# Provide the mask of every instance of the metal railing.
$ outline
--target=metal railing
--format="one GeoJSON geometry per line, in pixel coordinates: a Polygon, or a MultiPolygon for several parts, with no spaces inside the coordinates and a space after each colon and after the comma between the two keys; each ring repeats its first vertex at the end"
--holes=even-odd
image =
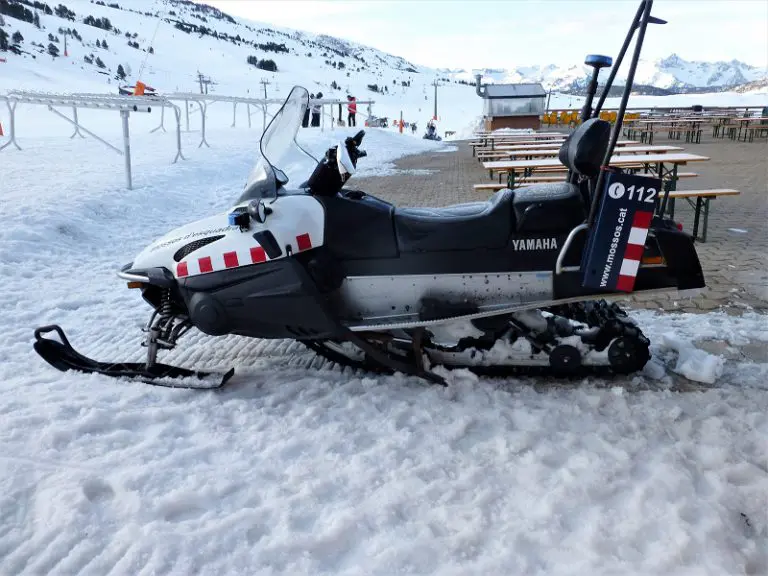
{"type": "Polygon", "coordinates": [[[151,113],[153,107],[159,107],[163,110],[168,107],[174,110],[177,123],[176,154],[172,163],[184,158],[181,147],[180,109],[164,97],[146,97],[120,96],[105,94],[62,94],[13,90],[0,97],[5,102],[10,114],[9,131],[9,141],[0,147],[0,151],[12,145],[21,150],[16,138],[16,109],[19,104],[46,106],[49,111],[74,126],[74,131],[70,137],[74,139],[77,135],[84,139],[83,132],[124,157],[126,184],[128,189],[132,189],[132,177],[130,145],[129,117],[131,113],[151,113]],[[78,109],[88,109],[120,112],[122,126],[122,149],[104,139],[82,125],[78,117],[78,109]],[[68,116],[56,108],[72,108],[72,117],[68,116]]]}
{"type": "MultiPolygon", "coordinates": [[[[179,92],[160,95],[127,96],[98,93],[76,93],[68,94],[13,90],[0,96],[0,100],[5,102],[10,115],[9,128],[9,141],[0,146],[0,151],[12,145],[22,150],[16,139],[16,109],[19,104],[46,106],[50,112],[74,126],[74,131],[69,138],[82,137],[86,134],[124,157],[127,189],[132,189],[132,178],[130,146],[129,117],[131,113],[151,113],[153,108],[161,108],[160,124],[149,132],[166,131],[164,124],[165,108],[172,110],[176,121],[176,154],[172,163],[185,158],[182,151],[181,138],[181,102],[184,102],[186,132],[190,132],[190,103],[198,105],[201,119],[201,138],[198,148],[204,145],[210,147],[206,139],[206,121],[208,105],[219,102],[233,103],[233,118],[231,128],[236,126],[238,104],[246,106],[249,129],[251,125],[251,105],[262,111],[262,129],[266,128],[270,105],[283,103],[284,99],[255,98],[212,94],[203,94],[179,92]],[[122,150],[83,126],[78,117],[78,109],[119,111],[122,123],[122,150]],[[72,108],[72,117],[68,116],[56,108],[72,108]]],[[[311,103],[321,105],[321,130],[325,130],[325,117],[329,116],[332,130],[335,123],[333,105],[348,105],[347,100],[335,99],[321,99],[311,103]],[[331,107],[331,114],[325,112],[325,106],[331,107]]],[[[371,118],[373,101],[357,101],[356,105],[367,105],[367,116],[371,118]]]]}

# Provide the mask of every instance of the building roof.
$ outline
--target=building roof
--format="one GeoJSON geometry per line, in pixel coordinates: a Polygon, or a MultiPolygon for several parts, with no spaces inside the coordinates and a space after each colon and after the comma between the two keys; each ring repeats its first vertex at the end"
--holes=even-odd
{"type": "Polygon", "coordinates": [[[485,98],[489,98],[493,99],[500,98],[507,98],[542,97],[546,96],[546,92],[540,83],[522,83],[518,84],[489,84],[485,85],[485,98]]]}

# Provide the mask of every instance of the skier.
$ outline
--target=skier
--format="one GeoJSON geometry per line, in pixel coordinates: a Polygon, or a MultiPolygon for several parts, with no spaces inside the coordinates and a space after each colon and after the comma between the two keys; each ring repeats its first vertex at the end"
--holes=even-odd
{"type": "Polygon", "coordinates": [[[415,134],[417,130],[417,124],[415,123],[413,123],[411,124],[412,134],[415,134]]]}
{"type": "Polygon", "coordinates": [[[356,110],[357,112],[356,103],[356,98],[348,94],[347,99],[349,101],[348,108],[348,126],[356,126],[356,110]]]}
{"type": "Polygon", "coordinates": [[[322,110],[322,105],[319,103],[323,96],[321,92],[318,92],[310,101],[312,113],[311,124],[312,127],[320,127],[320,118],[322,110]]]}

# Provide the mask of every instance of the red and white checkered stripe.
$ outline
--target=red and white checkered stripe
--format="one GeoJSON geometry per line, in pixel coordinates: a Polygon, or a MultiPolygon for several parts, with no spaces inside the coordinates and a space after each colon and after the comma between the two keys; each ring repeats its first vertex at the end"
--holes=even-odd
{"type": "Polygon", "coordinates": [[[630,292],[633,290],[636,277],[641,261],[649,228],[653,217],[653,212],[641,211],[637,211],[634,215],[632,225],[620,270],[616,287],[618,291],[630,292]]]}
{"type": "MultiPolygon", "coordinates": [[[[180,278],[224,270],[244,266],[266,262],[268,258],[265,250],[257,244],[249,248],[243,248],[233,251],[229,251],[213,255],[194,258],[190,258],[177,264],[176,276],[180,278]]],[[[310,234],[306,233],[296,236],[297,252],[312,249],[310,234]]]]}

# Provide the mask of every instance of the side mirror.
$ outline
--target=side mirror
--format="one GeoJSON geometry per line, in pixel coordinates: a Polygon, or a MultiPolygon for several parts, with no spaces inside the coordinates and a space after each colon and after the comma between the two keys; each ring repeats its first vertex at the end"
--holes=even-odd
{"type": "Polygon", "coordinates": [[[268,208],[262,199],[252,200],[248,205],[247,209],[249,214],[252,218],[258,222],[263,224],[266,220],[268,214],[269,214],[273,211],[268,208]]]}

